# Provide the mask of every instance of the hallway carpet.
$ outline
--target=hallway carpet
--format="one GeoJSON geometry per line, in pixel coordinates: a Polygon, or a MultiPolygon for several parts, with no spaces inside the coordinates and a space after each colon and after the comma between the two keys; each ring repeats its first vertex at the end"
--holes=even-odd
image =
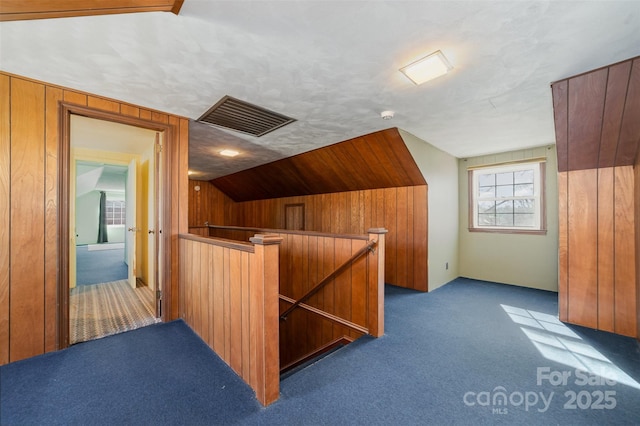
{"type": "Polygon", "coordinates": [[[126,279],[114,282],[82,286],[72,289],[70,293],[70,344],[92,340],[146,326],[161,321],[155,317],[154,295],[149,287],[132,288],[126,279]]]}

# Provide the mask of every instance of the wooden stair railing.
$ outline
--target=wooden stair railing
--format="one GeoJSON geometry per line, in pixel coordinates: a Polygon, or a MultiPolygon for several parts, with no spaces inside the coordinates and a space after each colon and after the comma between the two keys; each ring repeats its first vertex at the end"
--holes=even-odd
{"type": "Polygon", "coordinates": [[[286,320],[288,315],[294,310],[324,287],[335,278],[343,272],[354,262],[365,254],[374,251],[374,247],[377,243],[377,240],[370,240],[370,241],[336,269],[324,278],[304,295],[300,299],[296,301],[280,315],[280,320],[286,320]]]}

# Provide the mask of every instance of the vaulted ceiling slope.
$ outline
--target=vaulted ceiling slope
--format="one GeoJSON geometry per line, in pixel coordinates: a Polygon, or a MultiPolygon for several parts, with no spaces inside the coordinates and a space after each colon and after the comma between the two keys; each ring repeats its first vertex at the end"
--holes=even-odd
{"type": "Polygon", "coordinates": [[[285,197],[393,187],[425,185],[425,180],[403,140],[397,128],[391,128],[352,139],[291,157],[211,180],[213,184],[236,202],[285,197]]]}
{"type": "Polygon", "coordinates": [[[81,16],[102,15],[143,12],[154,12],[163,11],[178,14],[185,0],[60,0],[38,1],[12,0],[3,0],[0,4],[0,21],[44,19],[81,16]]]}
{"type": "Polygon", "coordinates": [[[636,162],[640,143],[640,56],[628,60],[559,81],[552,84],[557,144],[558,166],[560,172],[566,171],[632,165],[636,162]]]}

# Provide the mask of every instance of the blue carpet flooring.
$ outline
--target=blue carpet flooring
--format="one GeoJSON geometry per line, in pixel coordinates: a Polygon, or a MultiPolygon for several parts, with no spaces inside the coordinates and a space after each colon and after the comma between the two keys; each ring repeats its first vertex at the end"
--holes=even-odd
{"type": "Polygon", "coordinates": [[[281,399],[265,409],[259,405],[250,389],[181,321],[155,325],[0,367],[0,424],[184,424],[195,425],[244,424],[292,425],[485,424],[639,424],[640,416],[640,344],[634,339],[558,323],[553,317],[557,311],[557,295],[553,293],[460,278],[427,295],[387,286],[385,335],[378,339],[364,337],[281,381],[281,399]],[[608,381],[584,370],[597,369],[608,381]]]}
{"type": "Polygon", "coordinates": [[[77,246],[76,251],[77,258],[76,279],[76,285],[89,285],[110,282],[127,279],[128,275],[128,268],[124,260],[124,249],[115,249],[88,251],[88,246],[77,246]]]}

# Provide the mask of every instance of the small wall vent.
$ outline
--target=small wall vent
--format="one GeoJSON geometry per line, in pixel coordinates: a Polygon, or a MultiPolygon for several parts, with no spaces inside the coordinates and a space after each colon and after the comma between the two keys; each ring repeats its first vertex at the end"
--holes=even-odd
{"type": "Polygon", "coordinates": [[[196,121],[214,125],[259,137],[297,120],[263,108],[234,98],[230,96],[225,96],[219,101],[196,121]]]}

